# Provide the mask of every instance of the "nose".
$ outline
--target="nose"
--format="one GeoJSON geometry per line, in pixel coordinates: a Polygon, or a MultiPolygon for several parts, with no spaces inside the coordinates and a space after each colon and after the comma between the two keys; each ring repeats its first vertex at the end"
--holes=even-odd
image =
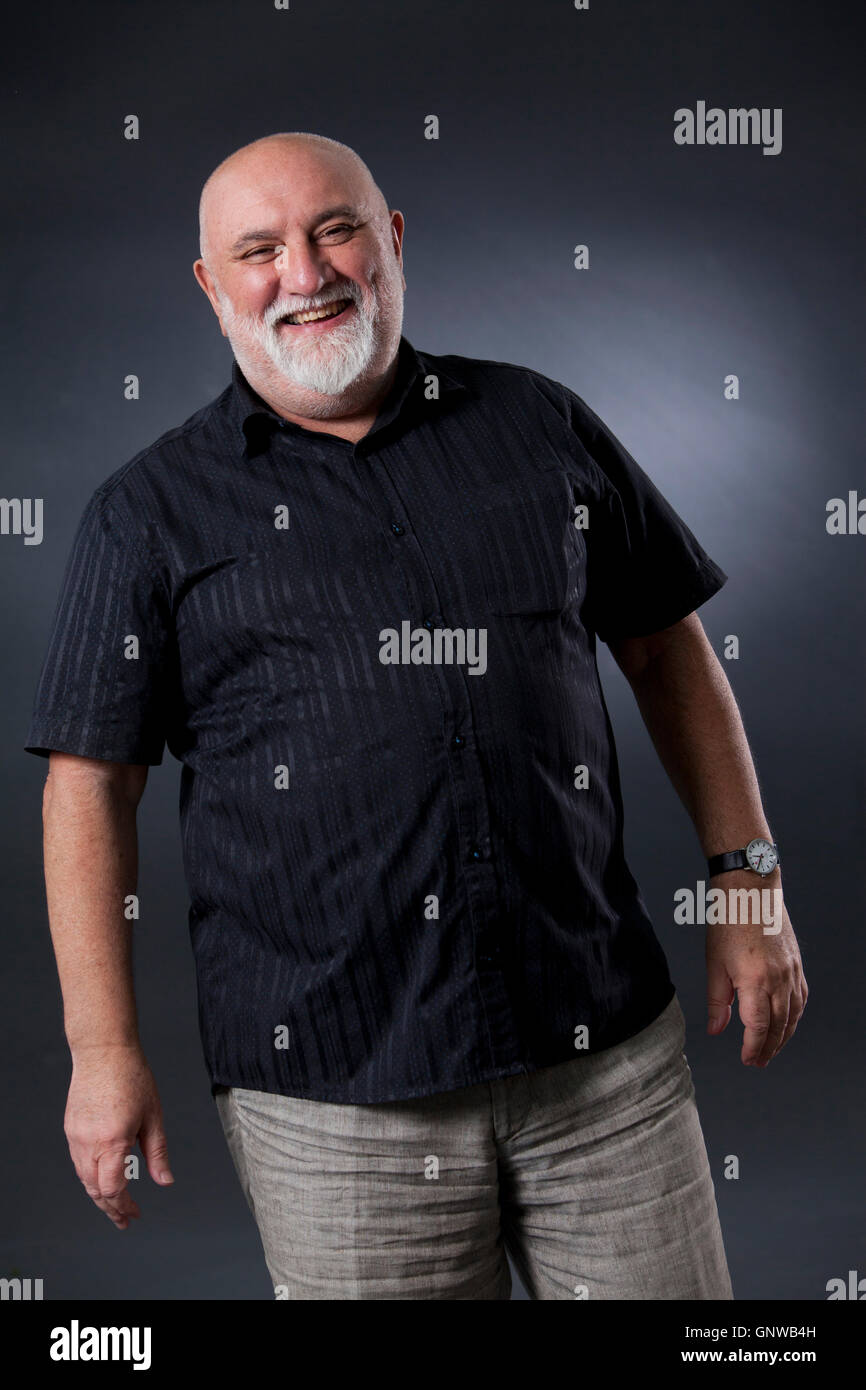
{"type": "Polygon", "coordinates": [[[282,243],[274,260],[274,267],[280,282],[280,291],[284,295],[310,298],[321,290],[323,286],[335,280],[337,276],[320,249],[303,238],[282,243]]]}

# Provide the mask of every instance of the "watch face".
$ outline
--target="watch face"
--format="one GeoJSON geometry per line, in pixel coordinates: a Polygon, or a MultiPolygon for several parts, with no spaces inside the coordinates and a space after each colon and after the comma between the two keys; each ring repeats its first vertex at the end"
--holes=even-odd
{"type": "Polygon", "coordinates": [[[747,862],[752,869],[764,877],[773,871],[779,862],[779,858],[776,848],[764,838],[756,838],[749,843],[745,850],[747,862]]]}

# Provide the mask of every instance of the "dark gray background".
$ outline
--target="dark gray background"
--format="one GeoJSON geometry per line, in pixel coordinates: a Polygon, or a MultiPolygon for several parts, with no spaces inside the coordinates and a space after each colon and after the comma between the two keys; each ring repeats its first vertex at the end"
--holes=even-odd
{"type": "Polygon", "coordinates": [[[171,758],[152,772],[142,806],[137,981],[144,1043],[162,1093],[176,1187],[162,1193],[145,1176],[136,1190],[144,1218],[122,1235],[89,1202],[74,1175],[61,1129],[69,1069],[41,881],[40,797],[46,766],[21,750],[71,532],[92,489],[138,450],[219,393],[228,380],[230,351],[193,276],[199,187],[215,164],[245,142],[280,129],[316,130],[354,146],[405,219],[406,334],[419,348],[524,363],[570,385],[608,422],[731,578],[700,614],[720,656],[725,634],[740,635],[740,660],[726,664],[752,743],[772,829],[783,848],[786,896],[812,995],[794,1042],[764,1071],[741,1066],[738,1020],[718,1040],[705,1037],[703,929],[672,924],[673,891],[705,875],[697,838],[655,757],[628,687],[602,646],[600,658],[623,767],[629,859],[650,906],[689,1022],[688,1046],[737,1299],[824,1299],[826,1280],[866,1266],[862,1236],[863,718],[863,537],[826,535],[825,502],[863,484],[861,255],[864,127],[857,6],[729,0],[727,4],[593,2],[585,14],[565,0],[498,3],[300,3],[281,13],[264,0],[148,4],[47,4],[6,24],[8,77],[3,88],[5,496],[45,498],[43,545],[0,536],[5,596],[4,913],[2,1273],[44,1278],[46,1298],[272,1298],[259,1243],[224,1146],[200,1053],[176,810],[180,766],[171,758]],[[782,154],[764,157],[759,147],[680,148],[673,143],[673,111],[697,103],[784,108],[782,154]],[[730,371],[741,377],[741,401],[724,401],[721,382],[730,371]],[[123,401],[125,373],[141,375],[142,400],[123,401]],[[575,243],[591,246],[590,272],[571,268],[575,243]],[[122,139],[126,114],[141,117],[141,140],[122,139]],[[439,142],[422,138],[427,114],[441,117],[439,142]],[[740,1156],[740,1180],[724,1180],[725,1155],[740,1156]]]}

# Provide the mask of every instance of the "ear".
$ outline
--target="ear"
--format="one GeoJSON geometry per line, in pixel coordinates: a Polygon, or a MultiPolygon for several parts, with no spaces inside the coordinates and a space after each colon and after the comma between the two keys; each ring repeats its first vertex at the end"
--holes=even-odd
{"type": "MultiPolygon", "coordinates": [[[[402,246],[405,227],[405,220],[400,210],[392,210],[391,215],[391,229],[392,241],[396,257],[402,272],[402,246]]],[[[404,274],[402,280],[403,290],[407,288],[404,274]]]]}
{"type": "Polygon", "coordinates": [[[226,330],[222,320],[221,307],[220,302],[217,296],[214,281],[203,260],[199,258],[194,262],[193,269],[196,280],[208,298],[220,324],[222,335],[227,336],[226,330]]]}

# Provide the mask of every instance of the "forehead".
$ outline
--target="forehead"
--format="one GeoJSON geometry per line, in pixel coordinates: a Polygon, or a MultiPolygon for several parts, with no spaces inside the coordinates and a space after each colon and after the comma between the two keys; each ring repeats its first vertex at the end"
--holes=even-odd
{"type": "Polygon", "coordinates": [[[211,240],[225,248],[253,228],[269,228],[275,232],[292,226],[308,226],[339,208],[346,214],[351,208],[363,216],[370,213],[369,189],[362,169],[355,168],[351,161],[302,151],[282,151],[248,160],[221,172],[205,196],[203,213],[211,240]]]}

